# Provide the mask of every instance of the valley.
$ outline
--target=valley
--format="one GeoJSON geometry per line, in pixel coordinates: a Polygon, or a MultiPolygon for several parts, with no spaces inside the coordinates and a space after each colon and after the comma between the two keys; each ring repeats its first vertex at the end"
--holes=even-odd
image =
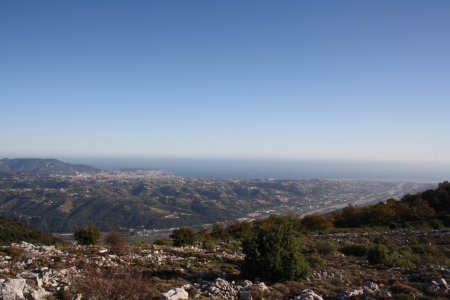
{"type": "Polygon", "coordinates": [[[105,231],[115,227],[126,229],[141,230],[163,229],[187,225],[191,226],[221,222],[230,222],[236,219],[251,219],[260,218],[273,214],[297,214],[301,215],[317,212],[324,213],[344,207],[349,203],[357,205],[374,203],[436,187],[431,183],[390,181],[303,179],[282,180],[264,179],[247,180],[235,179],[208,179],[176,176],[170,173],[159,170],[120,170],[118,171],[78,172],[74,174],[62,175],[58,172],[39,176],[34,172],[4,173],[0,175],[0,212],[8,217],[15,218],[44,231],[57,233],[72,232],[76,229],[90,223],[95,224],[105,231]]]}

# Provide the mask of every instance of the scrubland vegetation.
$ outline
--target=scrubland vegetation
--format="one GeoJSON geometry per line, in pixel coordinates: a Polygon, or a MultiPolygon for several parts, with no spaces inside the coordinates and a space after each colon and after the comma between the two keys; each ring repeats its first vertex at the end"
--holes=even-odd
{"type": "MultiPolygon", "coordinates": [[[[170,239],[161,239],[151,242],[129,243],[125,234],[115,229],[106,235],[103,245],[99,244],[98,229],[90,225],[75,232],[80,245],[87,246],[61,245],[59,255],[52,254],[52,261],[30,262],[35,269],[45,262],[47,268],[70,269],[70,285],[52,293],[57,298],[71,299],[79,295],[92,299],[159,299],[162,294],[174,288],[178,288],[179,296],[201,299],[306,299],[315,295],[324,299],[357,299],[367,297],[379,299],[447,299],[450,290],[447,282],[450,278],[450,232],[448,228],[450,193],[450,185],[444,181],[437,189],[403,197],[400,201],[391,200],[371,206],[363,207],[349,206],[330,215],[311,215],[301,218],[292,215],[274,216],[254,221],[236,221],[230,224],[218,224],[200,230],[184,227],[173,230],[170,239]]],[[[18,246],[3,248],[0,258],[6,255],[13,258],[4,261],[18,263],[21,267],[27,259],[27,252],[18,246]]],[[[6,278],[20,273],[16,269],[9,267],[9,273],[0,273],[0,277],[6,278]]]]}
{"type": "Polygon", "coordinates": [[[9,244],[13,242],[26,241],[37,244],[54,244],[62,241],[50,234],[45,233],[23,224],[19,221],[8,219],[0,215],[0,245],[4,245],[9,244]]]}

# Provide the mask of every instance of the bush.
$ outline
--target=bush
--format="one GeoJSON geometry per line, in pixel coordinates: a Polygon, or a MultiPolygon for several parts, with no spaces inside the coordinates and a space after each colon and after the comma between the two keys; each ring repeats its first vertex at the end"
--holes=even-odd
{"type": "Polygon", "coordinates": [[[351,245],[346,245],[341,248],[340,251],[342,253],[345,255],[349,255],[358,257],[362,257],[366,255],[367,255],[368,249],[369,248],[365,245],[361,244],[349,244],[351,245]]]}
{"type": "Polygon", "coordinates": [[[99,230],[95,225],[91,224],[74,232],[74,236],[75,240],[80,244],[86,245],[90,245],[97,244],[100,238],[101,234],[99,230]]]}
{"type": "Polygon", "coordinates": [[[207,229],[204,228],[197,231],[196,236],[197,236],[196,239],[201,242],[208,242],[212,240],[212,236],[211,235],[207,229]]]}
{"type": "Polygon", "coordinates": [[[211,251],[214,250],[215,245],[214,240],[210,239],[208,240],[204,240],[202,243],[202,248],[205,250],[211,251]]]}
{"type": "Polygon", "coordinates": [[[333,254],[337,251],[337,247],[335,243],[331,241],[320,241],[316,243],[316,247],[317,253],[321,254],[322,255],[328,255],[333,254]]]}
{"type": "Polygon", "coordinates": [[[196,234],[196,240],[202,243],[202,248],[206,250],[213,250],[214,248],[215,242],[212,237],[208,230],[205,228],[201,228],[196,234]]]}
{"type": "Polygon", "coordinates": [[[166,238],[161,238],[163,239],[158,239],[153,242],[154,245],[163,246],[171,246],[173,244],[172,241],[166,238]]]}
{"type": "Polygon", "coordinates": [[[325,266],[325,262],[320,256],[316,255],[311,255],[306,258],[308,262],[313,269],[317,269],[321,268],[325,266]]]}
{"type": "Polygon", "coordinates": [[[426,254],[437,255],[439,251],[436,247],[437,246],[424,244],[420,244],[418,245],[412,245],[411,248],[412,253],[422,255],[426,254]]]}
{"type": "Polygon", "coordinates": [[[229,239],[229,235],[224,225],[222,224],[214,224],[212,227],[211,231],[211,235],[214,239],[219,240],[226,241],[229,239]]]}
{"type": "Polygon", "coordinates": [[[388,250],[386,246],[381,244],[375,244],[375,245],[369,248],[367,253],[367,257],[370,264],[377,264],[384,263],[388,262],[389,259],[388,254],[388,250]]]}
{"type": "Polygon", "coordinates": [[[238,239],[242,239],[249,238],[251,235],[252,231],[250,222],[242,221],[235,221],[235,222],[231,224],[227,227],[227,231],[233,238],[238,239]]]}
{"type": "Polygon", "coordinates": [[[313,214],[309,215],[306,215],[301,221],[301,227],[303,230],[312,231],[322,231],[330,229],[333,225],[330,219],[326,216],[319,214],[313,214]]]}
{"type": "Polygon", "coordinates": [[[294,223],[281,219],[277,219],[257,225],[253,229],[253,236],[243,241],[243,250],[245,258],[241,268],[243,275],[252,278],[257,278],[261,280],[275,281],[284,280],[292,280],[304,278],[309,274],[311,267],[302,255],[302,251],[305,245],[303,240],[299,236],[294,223]]]}
{"type": "Polygon", "coordinates": [[[197,238],[196,234],[191,228],[187,227],[181,227],[178,229],[173,230],[170,236],[172,238],[174,246],[180,247],[181,246],[192,245],[196,242],[197,238]]]}
{"type": "MultiPolygon", "coordinates": [[[[371,238],[371,243],[374,244],[380,244],[384,245],[391,251],[395,251],[400,250],[398,246],[394,241],[393,239],[388,236],[384,235],[379,235],[372,239],[371,238]]],[[[412,237],[410,240],[411,245],[412,244],[414,244],[414,241],[412,237]]]]}
{"type": "Polygon", "coordinates": [[[111,253],[119,255],[124,255],[128,253],[129,252],[129,248],[127,242],[126,243],[126,238],[120,231],[116,230],[112,230],[108,235],[106,238],[106,242],[110,245],[111,249],[111,253]]]}
{"type": "Polygon", "coordinates": [[[406,269],[412,269],[416,267],[416,265],[411,261],[409,257],[399,257],[395,256],[397,257],[389,257],[384,263],[386,266],[391,267],[398,267],[406,269]]]}

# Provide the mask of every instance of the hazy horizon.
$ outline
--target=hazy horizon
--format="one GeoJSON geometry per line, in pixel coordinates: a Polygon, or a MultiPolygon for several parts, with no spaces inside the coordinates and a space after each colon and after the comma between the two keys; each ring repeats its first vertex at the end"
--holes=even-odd
{"type": "Polygon", "coordinates": [[[85,156],[81,157],[53,155],[47,156],[17,156],[7,155],[0,158],[13,159],[28,158],[57,159],[64,162],[75,164],[87,164],[103,170],[111,171],[123,169],[159,169],[171,172],[175,175],[192,177],[230,179],[338,179],[365,180],[399,180],[404,181],[441,182],[450,180],[450,162],[420,161],[354,160],[304,159],[243,158],[221,157],[120,157],[103,156],[91,157],[85,156]]]}
{"type": "Polygon", "coordinates": [[[66,162],[88,164],[99,168],[108,170],[150,168],[169,171],[178,176],[188,176],[206,178],[239,179],[260,179],[264,178],[283,179],[327,179],[382,180],[404,180],[434,182],[448,181],[450,177],[450,163],[390,161],[324,160],[301,160],[279,159],[194,158],[142,157],[138,158],[122,157],[55,157],[66,162]]]}

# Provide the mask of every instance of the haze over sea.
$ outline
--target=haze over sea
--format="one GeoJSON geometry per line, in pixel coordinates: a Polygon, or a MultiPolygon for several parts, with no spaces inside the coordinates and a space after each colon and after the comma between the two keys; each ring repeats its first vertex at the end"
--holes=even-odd
{"type": "Polygon", "coordinates": [[[102,169],[111,170],[134,168],[152,168],[165,170],[180,176],[191,176],[205,178],[214,178],[259,179],[263,178],[284,179],[310,179],[314,178],[327,179],[357,179],[380,180],[408,180],[434,182],[439,182],[450,178],[450,163],[434,162],[410,162],[388,161],[361,161],[339,160],[295,160],[216,158],[100,158],[80,158],[68,157],[60,159],[73,163],[82,163],[89,164],[102,169]]]}

